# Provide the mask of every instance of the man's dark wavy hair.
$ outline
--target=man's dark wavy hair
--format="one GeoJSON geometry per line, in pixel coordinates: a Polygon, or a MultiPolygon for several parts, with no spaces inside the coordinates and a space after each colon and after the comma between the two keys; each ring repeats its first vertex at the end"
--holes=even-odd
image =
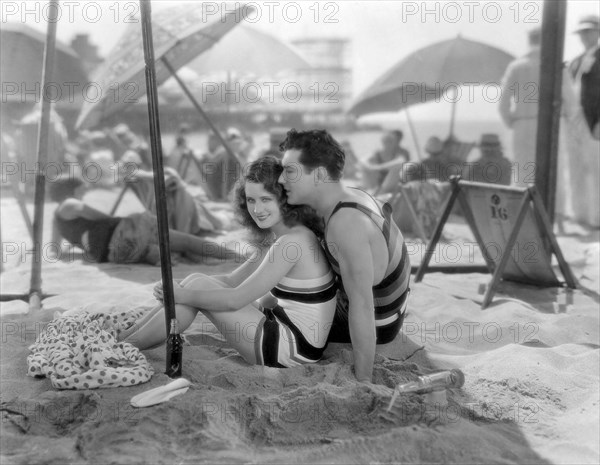
{"type": "Polygon", "coordinates": [[[298,131],[292,128],[287,134],[286,139],[280,145],[280,151],[295,149],[302,151],[298,161],[312,171],[320,166],[325,167],[330,178],[336,181],[342,178],[345,161],[345,152],[341,145],[325,130],[317,130],[298,131]]]}
{"type": "Polygon", "coordinates": [[[255,161],[246,166],[241,177],[237,182],[233,190],[233,203],[236,216],[241,225],[249,229],[257,243],[268,244],[270,239],[270,232],[259,227],[252,218],[247,208],[245,188],[247,182],[262,184],[267,191],[275,196],[278,202],[284,224],[289,227],[299,224],[305,225],[319,237],[323,237],[323,220],[311,207],[304,205],[291,205],[287,203],[287,194],[278,180],[283,170],[280,160],[272,156],[266,156],[255,161]]]}

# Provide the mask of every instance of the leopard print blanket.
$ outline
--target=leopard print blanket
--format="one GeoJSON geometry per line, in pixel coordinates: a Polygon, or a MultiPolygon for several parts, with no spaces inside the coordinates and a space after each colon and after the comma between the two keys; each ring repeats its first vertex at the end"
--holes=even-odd
{"type": "Polygon", "coordinates": [[[129,343],[117,342],[119,334],[132,326],[143,314],[144,310],[115,313],[96,313],[84,312],[71,316],[61,316],[50,322],[38,337],[35,343],[29,347],[32,354],[27,357],[28,367],[28,375],[34,377],[49,377],[53,387],[57,389],[88,389],[130,386],[147,382],[153,374],[153,369],[143,354],[135,347],[129,343]]]}

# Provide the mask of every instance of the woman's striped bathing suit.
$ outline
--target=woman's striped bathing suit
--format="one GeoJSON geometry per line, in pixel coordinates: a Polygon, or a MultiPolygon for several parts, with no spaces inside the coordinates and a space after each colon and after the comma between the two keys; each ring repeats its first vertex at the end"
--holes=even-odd
{"type": "Polygon", "coordinates": [[[265,317],[261,321],[256,333],[255,348],[257,363],[275,367],[289,367],[307,363],[314,363],[320,359],[325,348],[328,335],[335,312],[337,287],[335,276],[330,269],[327,274],[319,278],[311,279],[296,279],[285,277],[271,291],[272,296],[278,299],[277,305],[272,309],[264,308],[265,317]]]}

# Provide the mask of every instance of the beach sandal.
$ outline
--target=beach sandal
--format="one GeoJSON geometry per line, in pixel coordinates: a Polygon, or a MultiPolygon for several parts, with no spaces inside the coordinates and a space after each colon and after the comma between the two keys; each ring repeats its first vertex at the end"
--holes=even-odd
{"type": "Polygon", "coordinates": [[[151,389],[133,397],[130,402],[133,407],[147,407],[167,401],[176,396],[187,392],[191,383],[188,379],[180,378],[162,386],[151,389]]]}

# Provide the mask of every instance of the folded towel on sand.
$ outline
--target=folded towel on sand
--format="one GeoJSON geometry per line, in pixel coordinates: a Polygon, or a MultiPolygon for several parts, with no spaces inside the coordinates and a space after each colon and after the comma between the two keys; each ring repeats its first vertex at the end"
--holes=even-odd
{"type": "Polygon", "coordinates": [[[33,345],[28,348],[34,353],[27,357],[28,367],[28,375],[34,377],[44,376],[49,378],[54,388],[61,389],[85,389],[130,386],[147,382],[153,374],[153,369],[143,354],[135,347],[128,343],[117,342],[117,334],[133,325],[145,310],[115,313],[91,313],[85,312],[70,316],[61,316],[49,323],[33,345]]]}

